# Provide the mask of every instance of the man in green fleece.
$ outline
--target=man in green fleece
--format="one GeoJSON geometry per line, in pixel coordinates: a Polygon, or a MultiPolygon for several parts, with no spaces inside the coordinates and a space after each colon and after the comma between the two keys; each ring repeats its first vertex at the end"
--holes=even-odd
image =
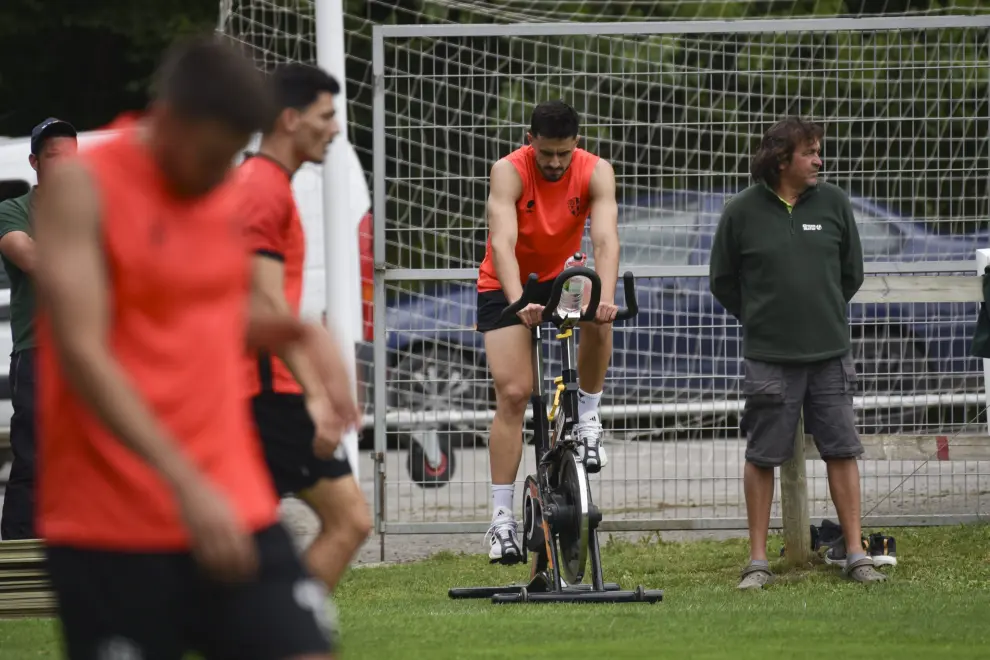
{"type": "MultiPolygon", "coordinates": [[[[35,299],[32,281],[35,259],[31,212],[36,186],[22,196],[0,202],[0,258],[11,282],[11,327],[13,344],[9,375],[12,394],[13,415],[10,424],[10,440],[13,458],[0,521],[0,537],[4,540],[19,540],[36,538],[34,522],[35,432],[35,399],[34,356],[35,342],[34,329],[35,299]]],[[[33,129],[31,136],[29,162],[37,174],[38,186],[42,186],[48,169],[56,160],[75,154],[77,150],[77,131],[70,123],[54,118],[48,118],[33,129]]]]}
{"type": "Polygon", "coordinates": [[[742,323],[745,376],[741,385],[746,402],[740,425],[747,438],[744,478],[750,541],[750,562],[742,572],[739,589],[758,589],[774,580],[765,554],[774,486],[774,469],[793,456],[795,430],[803,406],[806,424],[826,465],[830,490],[844,534],[845,546],[830,549],[826,561],[843,566],[847,576],[862,583],[885,580],[861,545],[859,457],[864,452],[854,422],[853,397],[857,376],[851,352],[847,307],[864,280],[862,247],[849,200],[840,188],[819,180],[822,127],[798,118],[786,118],[768,129],[750,166],[755,183],[731,199],[725,207],[715,235],[710,262],[710,290],[717,300],[742,323]]]}

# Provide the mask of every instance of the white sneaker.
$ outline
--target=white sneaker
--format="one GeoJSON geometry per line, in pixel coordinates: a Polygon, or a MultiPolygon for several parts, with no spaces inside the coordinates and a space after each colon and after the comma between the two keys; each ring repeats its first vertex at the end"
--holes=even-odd
{"type": "Polygon", "coordinates": [[[488,550],[488,555],[491,563],[514,564],[522,561],[522,554],[517,534],[517,526],[511,511],[501,507],[496,512],[491,525],[485,537],[485,543],[488,550]]]}
{"type": "Polygon", "coordinates": [[[583,456],[585,468],[588,473],[597,473],[608,464],[608,458],[602,441],[603,429],[597,414],[593,414],[577,422],[574,427],[575,436],[584,444],[584,452],[583,456]]]}

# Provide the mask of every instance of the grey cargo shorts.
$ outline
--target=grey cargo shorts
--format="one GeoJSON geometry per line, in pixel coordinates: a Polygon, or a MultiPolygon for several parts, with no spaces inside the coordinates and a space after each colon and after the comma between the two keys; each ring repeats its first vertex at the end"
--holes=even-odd
{"type": "Polygon", "coordinates": [[[843,356],[812,363],[798,364],[772,363],[748,359],[744,360],[745,374],[742,386],[746,406],[739,426],[747,438],[746,460],[760,467],[777,467],[793,456],[795,432],[803,406],[805,431],[812,435],[822,458],[854,458],[862,455],[863,449],[855,424],[853,397],[858,378],[851,352],[843,356]]]}

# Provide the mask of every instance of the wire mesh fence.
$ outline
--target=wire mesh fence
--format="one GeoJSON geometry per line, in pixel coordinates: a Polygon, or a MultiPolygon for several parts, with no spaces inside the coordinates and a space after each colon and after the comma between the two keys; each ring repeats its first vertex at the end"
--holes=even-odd
{"type": "MultiPolygon", "coordinates": [[[[616,330],[616,348],[603,403],[612,463],[594,485],[608,522],[629,527],[741,526],[742,515],[738,328],[706,294],[707,246],[725,196],[745,184],[748,158],[764,127],[783,113],[803,113],[825,124],[825,177],[851,193],[870,273],[972,273],[973,250],[989,244],[990,130],[987,10],[980,3],[944,2],[923,10],[910,3],[845,4],[838,12],[851,16],[883,15],[882,23],[801,23],[798,19],[826,12],[819,4],[669,0],[650,2],[425,2],[399,6],[377,0],[344,2],[350,130],[368,176],[375,176],[378,260],[375,353],[361,346],[362,374],[375,365],[380,407],[364,398],[383,450],[376,513],[390,532],[477,528],[489,517],[487,435],[494,403],[486,359],[474,329],[474,270],[484,253],[487,174],[492,162],[523,142],[530,109],[541,99],[558,94],[577,107],[583,119],[583,145],[613,162],[619,182],[622,268],[635,270],[646,304],[636,323],[616,330]],[[644,31],[636,20],[712,21],[707,31],[694,23],[654,24],[644,31]],[[769,19],[743,31],[718,22],[738,18],[769,19]],[[522,33],[504,22],[540,22],[545,28],[522,33]],[[585,22],[585,31],[563,34],[558,21],[585,22]],[[601,21],[625,21],[628,25],[602,33],[601,21]],[[374,39],[372,26],[393,23],[374,39]],[[429,33],[435,25],[454,26],[445,33],[429,33]]],[[[863,434],[929,434],[978,445],[986,431],[981,364],[967,355],[978,306],[956,303],[851,304],[851,328],[861,380],[855,406],[863,434]]],[[[950,521],[984,512],[988,465],[979,460],[945,461],[933,453],[921,461],[863,461],[864,509],[874,516],[931,516],[950,521]]],[[[313,0],[223,0],[218,29],[247,46],[263,69],[285,60],[316,62],[313,0]]],[[[808,463],[813,518],[829,510],[822,464],[808,463]]],[[[366,341],[371,339],[370,287],[366,287],[366,341]]]]}
{"type": "MultiPolygon", "coordinates": [[[[740,328],[710,296],[706,274],[711,238],[727,197],[747,184],[748,160],[764,129],[785,113],[807,115],[825,125],[824,177],[850,193],[870,274],[973,273],[974,251],[989,244],[990,189],[990,19],[931,17],[874,21],[771,21],[723,24],[392,26],[375,30],[376,319],[384,321],[375,338],[376,439],[384,460],[378,513],[390,533],[483,530],[490,516],[487,437],[495,402],[481,335],[474,329],[476,306],[475,270],[485,251],[487,176],[493,162],[524,143],[529,114],[537,102],[559,96],[575,106],[582,118],[582,145],[614,164],[620,200],[620,270],[636,272],[641,315],[614,331],[613,355],[602,403],[611,463],[591,485],[608,529],[745,527],[742,477],[744,442],[739,436],[740,328]]],[[[859,429],[869,437],[927,435],[960,439],[986,434],[981,362],[967,355],[979,308],[977,302],[855,302],[850,305],[850,328],[860,380],[856,400],[859,429]]],[[[990,488],[990,464],[980,460],[929,460],[863,460],[864,509],[875,519],[895,523],[959,519],[983,513],[990,488]]],[[[824,464],[808,464],[812,516],[835,515],[828,500],[824,464]]],[[[517,483],[534,470],[532,451],[527,450],[517,483]]],[[[546,373],[555,374],[560,356],[550,347],[546,373]]]]}

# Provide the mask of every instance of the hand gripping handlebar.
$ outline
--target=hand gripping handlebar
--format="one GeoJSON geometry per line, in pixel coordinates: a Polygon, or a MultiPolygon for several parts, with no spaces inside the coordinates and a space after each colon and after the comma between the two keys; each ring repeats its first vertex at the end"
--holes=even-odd
{"type": "MultiPolygon", "coordinates": [[[[600,300],[601,282],[597,273],[592,269],[585,266],[573,266],[562,271],[554,280],[550,298],[543,311],[542,322],[551,322],[558,326],[565,320],[557,315],[557,307],[566,281],[572,277],[583,276],[589,279],[592,286],[591,297],[585,313],[580,317],[581,322],[594,320],[600,300]]],[[[628,271],[623,274],[624,292],[626,307],[618,310],[614,321],[623,321],[638,315],[638,304],[635,292],[635,280],[632,272],[628,271]]],[[[539,301],[534,298],[539,282],[537,274],[533,273],[528,278],[521,297],[502,311],[500,318],[500,322],[517,313],[531,303],[539,301]]]]}

